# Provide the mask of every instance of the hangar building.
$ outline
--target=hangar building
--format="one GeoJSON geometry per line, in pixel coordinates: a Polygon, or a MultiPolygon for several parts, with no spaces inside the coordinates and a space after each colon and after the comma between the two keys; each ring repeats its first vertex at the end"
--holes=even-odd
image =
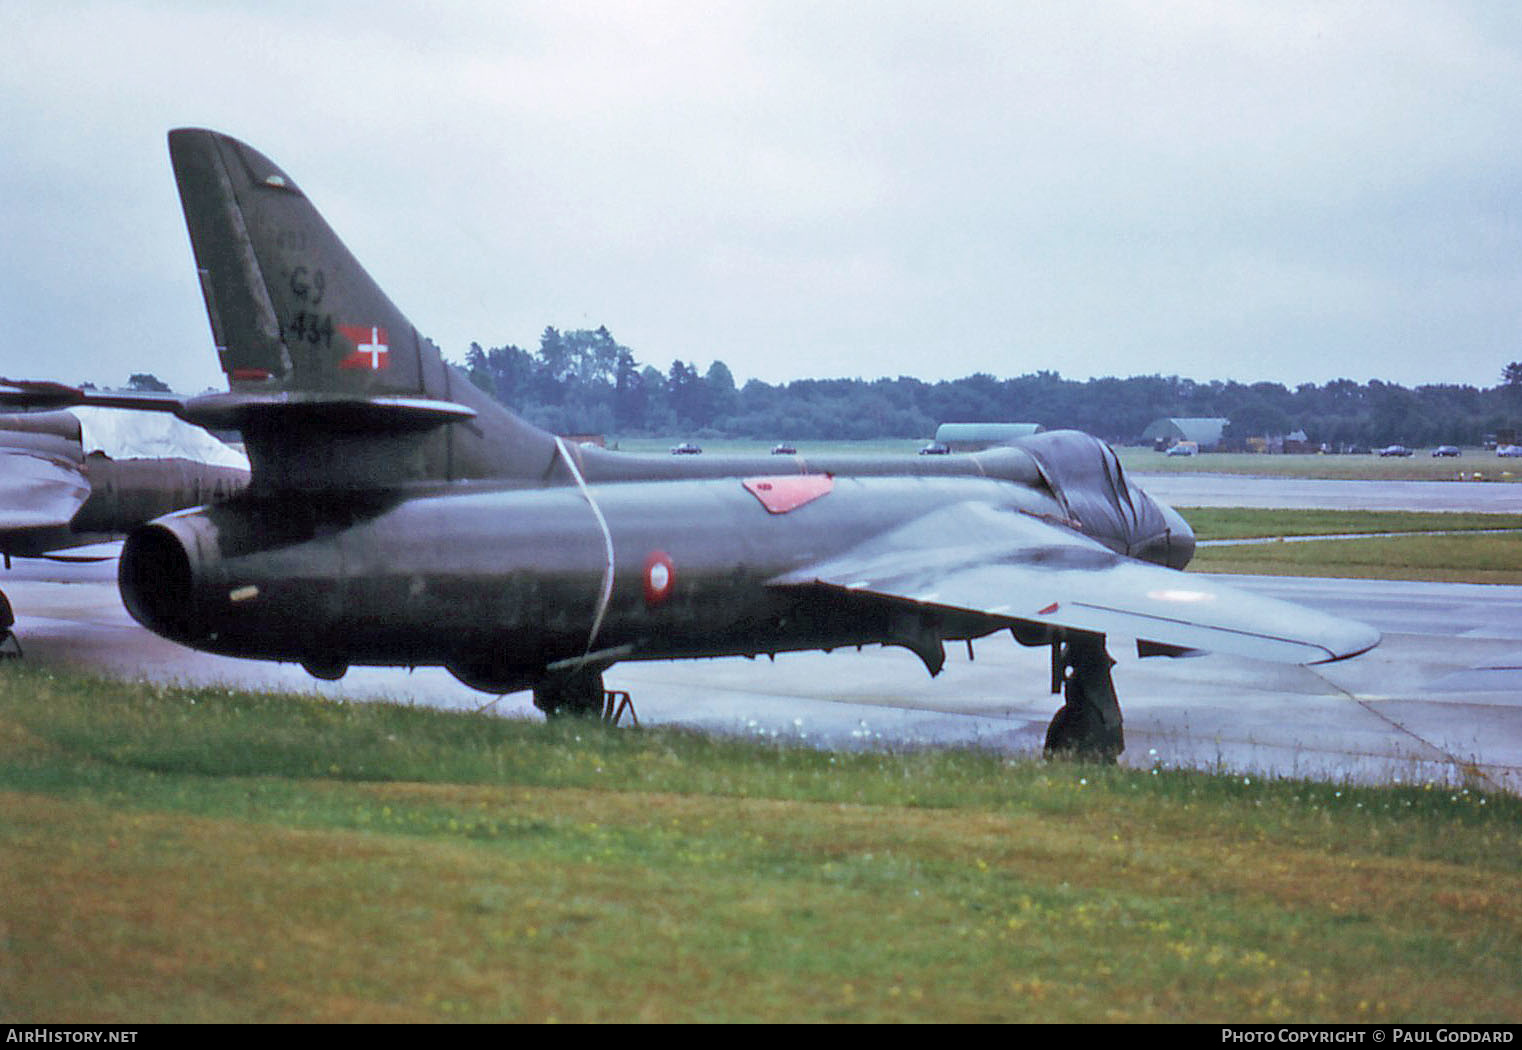
{"type": "Polygon", "coordinates": [[[1224,430],[1230,420],[1219,417],[1202,417],[1198,418],[1162,418],[1151,423],[1142,433],[1142,441],[1166,447],[1181,441],[1193,441],[1203,450],[1215,449],[1220,445],[1224,430]]]}

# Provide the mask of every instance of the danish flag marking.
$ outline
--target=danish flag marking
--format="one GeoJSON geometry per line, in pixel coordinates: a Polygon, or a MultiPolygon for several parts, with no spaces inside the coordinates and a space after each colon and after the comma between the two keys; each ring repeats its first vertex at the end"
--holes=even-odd
{"type": "Polygon", "coordinates": [[[389,367],[389,354],[388,335],[386,329],[373,325],[369,326],[339,325],[340,331],[355,344],[355,350],[340,361],[340,368],[353,369],[379,370],[389,367]]]}

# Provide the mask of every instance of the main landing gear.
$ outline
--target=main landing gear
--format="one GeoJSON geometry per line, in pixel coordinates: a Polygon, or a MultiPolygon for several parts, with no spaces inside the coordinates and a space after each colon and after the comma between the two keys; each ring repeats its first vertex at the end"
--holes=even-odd
{"type": "Polygon", "coordinates": [[[583,669],[547,674],[533,689],[533,704],[549,718],[569,717],[598,718],[609,724],[617,725],[626,710],[635,726],[639,725],[629,692],[619,690],[605,690],[601,670],[583,669]]]}
{"type": "Polygon", "coordinates": [[[15,620],[12,608],[5,594],[0,591],[0,659],[16,659],[22,656],[21,647],[12,629],[14,625],[15,620]]]}
{"type": "Polygon", "coordinates": [[[1110,670],[1114,662],[1106,652],[1104,635],[1070,632],[1052,643],[1053,692],[1064,692],[1066,702],[1053,719],[1047,731],[1044,752],[1046,758],[1065,757],[1114,764],[1125,748],[1121,713],[1114,689],[1110,670]]]}

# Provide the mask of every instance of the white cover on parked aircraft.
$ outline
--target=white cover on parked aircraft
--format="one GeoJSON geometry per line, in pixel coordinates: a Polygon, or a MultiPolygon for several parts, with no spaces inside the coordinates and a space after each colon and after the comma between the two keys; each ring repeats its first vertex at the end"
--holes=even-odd
{"type": "Polygon", "coordinates": [[[68,409],[80,422],[82,447],[85,454],[100,452],[113,459],[178,458],[208,465],[250,469],[247,457],[201,428],[187,423],[167,413],[93,407],[72,407],[68,409]]]}

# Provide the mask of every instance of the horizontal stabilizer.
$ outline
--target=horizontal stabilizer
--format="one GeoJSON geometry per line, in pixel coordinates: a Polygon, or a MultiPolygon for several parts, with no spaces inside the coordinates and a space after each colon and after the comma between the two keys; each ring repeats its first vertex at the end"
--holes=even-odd
{"type": "Polygon", "coordinates": [[[191,397],[159,392],[103,392],[72,387],[55,382],[0,379],[0,404],[31,408],[50,408],[83,406],[169,412],[192,424],[213,430],[241,429],[256,421],[284,419],[293,423],[319,423],[343,429],[368,430],[415,430],[471,420],[477,413],[473,408],[453,402],[401,395],[365,395],[328,391],[286,391],[217,393],[191,397]]]}
{"type": "Polygon", "coordinates": [[[963,503],[934,512],[865,543],[854,550],[769,581],[776,587],[820,586],[930,607],[983,614],[1000,623],[1022,623],[1133,638],[1160,646],[1215,651],[1287,663],[1321,663],[1353,656],[1377,645],[1380,635],[1372,628],[1287,603],[1242,592],[1212,579],[1125,557],[1066,527],[982,503],[963,503]]]}
{"type": "Polygon", "coordinates": [[[210,429],[242,429],[257,421],[265,420],[317,424],[352,430],[418,430],[472,419],[476,414],[473,409],[453,402],[394,395],[360,396],[329,392],[291,392],[206,394],[190,399],[177,414],[188,421],[210,429]]]}

